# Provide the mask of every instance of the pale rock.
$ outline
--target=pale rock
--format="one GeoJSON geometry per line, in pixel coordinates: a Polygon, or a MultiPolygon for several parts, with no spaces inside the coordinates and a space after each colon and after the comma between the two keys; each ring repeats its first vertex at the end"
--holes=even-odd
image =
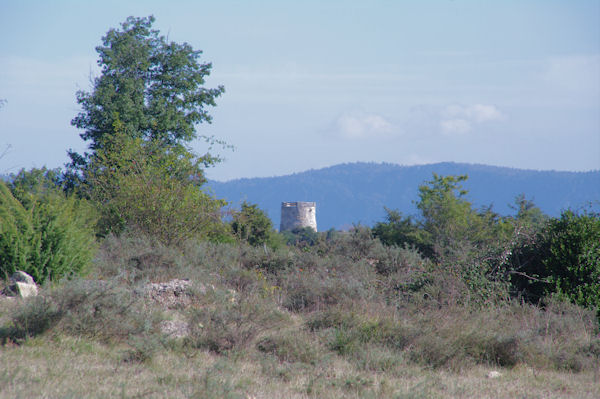
{"type": "Polygon", "coordinates": [[[17,296],[23,298],[34,296],[38,295],[38,289],[35,283],[33,278],[28,274],[22,271],[17,271],[10,276],[9,282],[9,286],[5,288],[1,293],[8,296],[17,296]]]}
{"type": "Polygon", "coordinates": [[[33,277],[26,273],[22,271],[17,271],[11,275],[10,279],[10,283],[13,284],[17,282],[19,282],[29,284],[35,284],[33,277]]]}
{"type": "Polygon", "coordinates": [[[493,379],[498,378],[502,376],[502,373],[499,372],[494,370],[495,371],[490,371],[487,376],[488,378],[493,379]]]}
{"type": "Polygon", "coordinates": [[[20,282],[15,282],[13,286],[11,287],[15,287],[13,289],[17,295],[23,298],[29,297],[32,296],[37,296],[38,292],[38,288],[35,284],[31,284],[20,282]]]}

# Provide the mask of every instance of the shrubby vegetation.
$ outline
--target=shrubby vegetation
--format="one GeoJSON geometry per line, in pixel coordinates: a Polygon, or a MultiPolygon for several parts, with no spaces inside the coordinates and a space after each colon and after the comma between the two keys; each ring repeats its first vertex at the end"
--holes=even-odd
{"type": "Polygon", "coordinates": [[[84,174],[85,181],[80,188],[81,192],[97,205],[100,216],[98,231],[101,236],[113,232],[118,234],[126,227],[134,228],[151,235],[168,244],[178,244],[194,236],[205,237],[213,236],[224,230],[220,217],[220,210],[225,203],[212,197],[199,189],[198,179],[199,161],[191,152],[177,147],[163,149],[159,143],[126,136],[118,131],[114,135],[106,139],[103,147],[92,156],[84,174]]]}
{"type": "Polygon", "coordinates": [[[396,211],[388,210],[387,220],[374,225],[373,232],[385,245],[412,246],[447,273],[448,280],[464,286],[458,290],[483,301],[512,297],[525,299],[535,303],[553,294],[592,309],[599,308],[597,283],[600,270],[600,262],[598,254],[600,238],[600,216],[594,213],[578,214],[570,210],[564,211],[560,218],[548,218],[531,202],[520,196],[515,200],[516,216],[499,216],[492,209],[474,210],[469,202],[464,199],[466,193],[459,184],[466,176],[453,176],[443,177],[434,175],[434,179],[420,186],[417,206],[421,213],[420,218],[404,217],[396,211]]]}
{"type": "MultiPolygon", "coordinates": [[[[213,359],[195,367],[204,370],[216,361],[227,365],[237,372],[219,371],[239,382],[229,388],[240,395],[272,384],[271,396],[285,390],[296,396],[314,394],[320,397],[337,397],[349,393],[362,398],[372,389],[375,397],[395,397],[407,370],[443,370],[468,374],[479,367],[521,370],[523,365],[539,372],[593,373],[600,359],[600,343],[595,313],[557,298],[547,298],[544,307],[509,299],[485,305],[465,301],[469,286],[459,284],[413,247],[384,246],[363,227],[347,233],[321,233],[315,246],[283,246],[276,250],[242,243],[218,243],[193,239],[180,246],[167,246],[146,235],[129,231],[104,239],[90,275],[44,288],[41,297],[12,304],[12,309],[4,313],[0,336],[6,342],[26,342],[30,338],[69,337],[103,343],[115,351],[112,357],[121,364],[156,364],[166,373],[175,373],[180,362],[187,364],[197,357],[213,359]],[[187,303],[166,311],[146,296],[147,281],[166,281],[185,278],[193,283],[183,295],[187,303]],[[173,320],[184,320],[190,328],[187,336],[173,339],[161,331],[161,324],[173,320]],[[178,357],[176,363],[163,364],[166,355],[178,357]],[[384,379],[396,382],[387,388],[379,384],[384,379]],[[300,381],[314,380],[310,386],[300,381]]],[[[178,392],[182,379],[168,384],[169,391],[178,392]]]]}
{"type": "Polygon", "coordinates": [[[18,270],[22,270],[32,275],[37,282],[41,283],[48,279],[57,279],[84,271],[94,255],[96,244],[94,230],[97,218],[93,208],[87,201],[64,193],[57,185],[59,172],[43,169],[34,169],[28,172],[22,171],[13,178],[9,186],[0,181],[0,272],[6,277],[18,270]]]}
{"type": "Polygon", "coordinates": [[[253,246],[262,246],[267,245],[271,248],[277,248],[283,244],[281,238],[274,229],[272,222],[265,212],[259,208],[256,204],[251,204],[245,201],[241,204],[241,210],[233,212],[230,226],[232,234],[239,240],[247,243],[253,246]]]}
{"type": "Polygon", "coordinates": [[[186,45],[171,44],[150,29],[153,19],[128,19],[119,30],[110,30],[99,50],[104,74],[94,82],[94,92],[77,94],[83,110],[73,123],[86,130],[82,137],[91,141],[89,154],[73,156],[68,172],[39,169],[19,172],[8,184],[0,182],[0,271],[5,275],[23,269],[45,284],[39,297],[7,303],[0,310],[0,341],[4,344],[27,344],[33,337],[60,345],[61,340],[77,339],[119,352],[106,357],[119,364],[147,364],[172,355],[187,363],[196,356],[207,356],[211,362],[201,362],[202,379],[187,377],[152,379],[151,386],[164,386],[189,398],[202,380],[204,397],[236,397],[260,389],[256,379],[274,386],[266,395],[276,396],[283,387],[300,397],[400,397],[405,393],[399,387],[406,369],[464,371],[479,367],[515,369],[523,365],[535,370],[591,373],[600,361],[598,310],[600,303],[600,216],[594,213],[564,211],[560,218],[549,218],[523,196],[516,199],[514,216],[497,215],[492,208],[474,209],[461,185],[467,176],[436,176],[419,186],[418,215],[406,216],[388,208],[386,219],[371,228],[358,225],[348,231],[316,232],[310,228],[278,233],[263,210],[247,202],[223,218],[223,202],[202,191],[203,168],[217,161],[212,155],[197,156],[183,145],[194,136],[193,123],[210,120],[202,106],[211,105],[223,89],[205,91],[201,85],[211,66],[196,63],[199,54],[186,45]],[[190,284],[167,306],[148,295],[148,283],[182,279],[190,284]],[[165,322],[186,327],[179,339],[164,331],[165,322]],[[123,56],[129,48],[140,50],[138,63],[123,56]],[[169,82],[184,91],[171,96],[163,89],[169,82]],[[225,374],[237,384],[214,379],[225,374]],[[114,95],[122,85],[126,98],[114,95]],[[185,95],[193,96],[190,103],[180,103],[185,95]],[[146,82],[135,77],[151,76],[146,82]]]}
{"type": "Polygon", "coordinates": [[[513,276],[513,286],[529,299],[535,301],[553,294],[577,304],[591,308],[600,309],[600,215],[593,213],[578,213],[568,210],[563,212],[560,218],[549,219],[543,228],[531,231],[523,238],[518,241],[510,255],[510,265],[519,272],[513,276]]]}

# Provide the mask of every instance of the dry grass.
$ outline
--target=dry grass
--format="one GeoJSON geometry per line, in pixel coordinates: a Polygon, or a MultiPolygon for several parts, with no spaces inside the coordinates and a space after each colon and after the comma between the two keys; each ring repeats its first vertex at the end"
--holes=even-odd
{"type": "Polygon", "coordinates": [[[549,398],[600,398],[600,375],[592,371],[576,373],[532,369],[524,366],[511,369],[500,369],[502,376],[493,380],[487,377],[491,368],[479,366],[457,373],[444,370],[434,370],[406,364],[400,365],[392,372],[381,373],[359,370],[341,357],[330,357],[313,366],[302,364],[282,362],[277,358],[256,353],[224,357],[205,351],[196,351],[189,357],[176,350],[161,351],[148,363],[124,363],[121,356],[124,348],[71,337],[54,338],[51,342],[38,338],[29,340],[21,346],[4,346],[0,351],[0,361],[4,366],[0,376],[0,398],[108,398],[290,398],[549,398]]]}

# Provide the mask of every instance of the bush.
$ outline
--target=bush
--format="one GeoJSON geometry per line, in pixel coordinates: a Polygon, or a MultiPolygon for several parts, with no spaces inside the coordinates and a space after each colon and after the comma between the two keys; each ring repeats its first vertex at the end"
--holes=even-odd
{"type": "Polygon", "coordinates": [[[143,298],[130,288],[120,284],[116,280],[108,281],[73,279],[61,283],[42,294],[16,304],[10,318],[10,327],[3,332],[4,339],[9,338],[13,340],[36,336],[50,330],[76,336],[84,336],[108,342],[124,342],[132,336],[153,333],[160,319],[157,315],[144,307],[143,298]]]}
{"type": "Polygon", "coordinates": [[[204,179],[199,166],[203,161],[187,150],[177,146],[165,149],[160,142],[131,138],[121,133],[117,125],[115,134],[106,139],[103,147],[97,150],[86,172],[86,180],[85,193],[97,204],[101,217],[98,230],[102,236],[112,232],[119,234],[125,227],[134,228],[167,244],[180,244],[193,237],[220,237],[224,235],[227,228],[221,221],[220,208],[225,205],[224,201],[215,199],[199,188],[204,179]]]}
{"type": "Polygon", "coordinates": [[[214,290],[207,294],[205,308],[191,310],[189,317],[190,336],[187,341],[190,346],[197,348],[204,348],[217,353],[222,353],[234,350],[241,350],[247,348],[256,337],[260,333],[274,327],[285,320],[285,315],[277,309],[271,301],[252,295],[238,295],[235,291],[219,290],[214,290]]]}
{"type": "Polygon", "coordinates": [[[0,329],[0,339],[4,345],[9,340],[13,342],[18,342],[24,339],[42,334],[54,326],[61,317],[61,311],[51,299],[41,296],[36,296],[17,304],[12,310],[10,317],[10,324],[0,329]]]}
{"type": "Polygon", "coordinates": [[[144,298],[133,290],[132,287],[122,284],[117,280],[108,281],[88,280],[75,280],[70,282],[66,282],[52,291],[51,298],[59,310],[61,316],[59,326],[62,331],[75,336],[85,336],[106,341],[123,341],[133,335],[137,335],[152,330],[159,320],[155,314],[145,309],[144,298]]]}
{"type": "Polygon", "coordinates": [[[316,364],[320,357],[320,347],[311,335],[301,331],[288,331],[288,332],[269,335],[259,340],[257,344],[257,349],[262,352],[273,354],[279,361],[292,362],[299,362],[312,365],[316,364]]]}
{"type": "Polygon", "coordinates": [[[32,271],[28,267],[35,244],[34,239],[35,235],[31,215],[13,195],[4,183],[0,180],[0,271],[7,277],[17,270],[32,271]]]}
{"type": "Polygon", "coordinates": [[[415,220],[410,216],[404,217],[400,211],[384,208],[386,212],[386,221],[376,223],[372,229],[374,237],[378,238],[382,243],[389,246],[394,245],[401,247],[408,246],[416,246],[420,244],[418,227],[415,220]]]}
{"type": "Polygon", "coordinates": [[[331,329],[333,333],[329,343],[331,348],[341,354],[352,353],[356,348],[361,348],[368,344],[387,348],[393,350],[402,350],[410,344],[418,334],[415,330],[408,326],[404,322],[394,319],[387,314],[385,308],[374,311],[366,309],[341,307],[337,306],[315,314],[307,321],[307,327],[312,331],[331,329]]]}
{"type": "Polygon", "coordinates": [[[185,262],[181,253],[177,248],[167,246],[156,239],[135,230],[127,230],[118,237],[112,234],[105,238],[102,243],[101,248],[94,262],[93,276],[101,279],[125,276],[132,281],[148,280],[153,281],[159,281],[173,278],[185,268],[185,262]]]}
{"type": "Polygon", "coordinates": [[[318,241],[319,237],[318,233],[311,227],[297,227],[290,231],[288,230],[281,232],[282,239],[289,245],[293,245],[302,248],[315,245],[318,241]]]}
{"type": "Polygon", "coordinates": [[[556,294],[563,298],[591,309],[600,308],[600,216],[596,214],[577,214],[571,211],[564,211],[560,218],[550,219],[544,230],[537,233],[533,239],[522,242],[513,250],[511,258],[512,266],[517,273],[513,274],[512,282],[516,290],[532,301],[536,301],[545,296],[556,294]]]}
{"type": "Polygon", "coordinates": [[[311,271],[300,268],[285,275],[280,282],[283,292],[283,306],[292,311],[313,311],[329,306],[367,298],[373,294],[369,272],[364,264],[362,270],[360,265],[353,265],[344,270],[344,266],[340,264],[340,267],[327,270],[319,269],[311,271]]]}
{"type": "Polygon", "coordinates": [[[367,227],[358,225],[353,227],[349,232],[332,238],[330,245],[332,253],[346,257],[353,261],[368,259],[371,252],[379,243],[379,241],[373,238],[371,230],[367,227]]]}
{"type": "Polygon", "coordinates": [[[571,211],[562,212],[561,218],[551,220],[548,227],[548,233],[546,241],[547,254],[543,261],[545,272],[553,286],[552,288],[561,296],[578,304],[590,308],[600,308],[600,215],[588,214],[577,215],[571,211]]]}
{"type": "Polygon", "coordinates": [[[240,211],[233,213],[233,219],[230,224],[233,235],[242,241],[244,241],[253,246],[262,246],[266,244],[271,244],[276,234],[273,229],[272,222],[266,214],[255,204],[250,204],[244,201],[241,206],[240,211]]]}
{"type": "Polygon", "coordinates": [[[65,276],[82,272],[92,259],[96,248],[94,229],[96,218],[92,208],[85,200],[78,199],[73,196],[66,196],[51,180],[52,172],[44,169],[35,169],[29,172],[21,171],[11,182],[12,193],[4,183],[0,183],[0,271],[7,276],[18,270],[22,270],[32,275],[36,282],[41,283],[48,279],[58,279],[65,276]]]}
{"type": "Polygon", "coordinates": [[[266,251],[262,248],[240,247],[240,262],[243,267],[247,269],[259,269],[270,274],[277,274],[285,271],[294,266],[297,261],[297,256],[295,256],[294,252],[284,248],[272,251],[266,251]]]}

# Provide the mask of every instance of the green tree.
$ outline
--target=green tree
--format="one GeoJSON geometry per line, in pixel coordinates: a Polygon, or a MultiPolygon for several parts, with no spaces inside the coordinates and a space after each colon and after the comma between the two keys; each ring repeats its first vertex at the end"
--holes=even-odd
{"type": "Polygon", "coordinates": [[[270,218],[266,215],[264,211],[259,208],[257,204],[250,204],[244,201],[241,206],[240,211],[234,213],[231,227],[233,233],[239,240],[247,241],[250,245],[257,246],[265,244],[269,242],[274,234],[272,222],[270,218]]]}
{"type": "Polygon", "coordinates": [[[16,174],[12,176],[10,187],[13,194],[26,208],[32,208],[34,203],[41,198],[46,198],[57,195],[61,192],[62,186],[62,173],[60,169],[48,169],[44,167],[42,168],[34,168],[27,171],[23,169],[16,174]]]}
{"type": "Polygon", "coordinates": [[[372,229],[373,236],[379,239],[383,244],[388,245],[405,246],[405,245],[418,247],[421,243],[419,237],[418,227],[414,219],[410,216],[404,217],[399,211],[390,209],[384,207],[387,214],[385,222],[377,222],[372,229]]]}
{"type": "MultiPolygon", "coordinates": [[[[220,218],[220,208],[225,204],[199,189],[205,181],[204,169],[220,160],[208,152],[199,157],[185,146],[197,136],[196,127],[199,123],[212,121],[205,108],[215,105],[215,99],[225,91],[222,87],[211,89],[203,87],[211,69],[211,64],[199,62],[201,52],[193,49],[189,44],[170,42],[153,29],[154,17],[144,18],[128,17],[119,29],[110,29],[102,39],[102,45],[97,47],[101,75],[93,80],[92,92],[79,91],[76,98],[82,110],[72,121],[73,125],[85,131],[79,136],[88,143],[89,151],[81,155],[70,150],[71,163],[66,174],[66,191],[75,190],[82,196],[93,200],[100,212],[99,234],[119,233],[127,226],[154,236],[167,244],[177,244],[191,237],[208,237],[227,231],[220,218]]],[[[201,135],[212,145],[218,141],[201,135]]]]}
{"type": "Polygon", "coordinates": [[[515,204],[511,208],[517,211],[515,218],[516,223],[521,227],[533,230],[540,230],[549,220],[548,216],[544,214],[540,208],[535,205],[533,201],[526,199],[525,194],[520,194],[515,199],[515,204]]]}
{"type": "Polygon", "coordinates": [[[224,228],[221,221],[220,210],[226,202],[214,198],[201,190],[193,181],[198,178],[197,172],[199,160],[188,151],[176,146],[165,150],[156,140],[147,141],[140,138],[133,138],[121,133],[117,129],[116,133],[106,139],[105,145],[97,150],[86,169],[84,190],[87,196],[97,204],[100,214],[99,231],[102,236],[112,232],[118,234],[127,226],[153,236],[167,244],[178,244],[190,238],[197,237],[209,238],[224,228]]]}
{"type": "Polygon", "coordinates": [[[500,299],[507,295],[508,277],[503,267],[505,248],[513,230],[513,225],[508,221],[497,214],[489,207],[476,210],[466,198],[467,191],[463,189],[462,183],[467,180],[467,176],[441,176],[434,173],[432,179],[419,186],[419,198],[416,204],[420,214],[417,218],[403,217],[399,212],[387,210],[387,221],[376,224],[373,229],[373,234],[385,244],[391,244],[403,247],[416,247],[420,253],[435,262],[431,272],[432,280],[439,279],[445,281],[446,293],[452,301],[465,301],[481,303],[500,299]]]}
{"type": "Polygon", "coordinates": [[[440,176],[434,173],[433,180],[427,182],[419,187],[419,200],[416,207],[421,211],[420,230],[421,247],[425,249],[425,255],[451,259],[458,257],[464,259],[472,255],[474,250],[479,249],[488,244],[505,239],[509,233],[510,227],[495,213],[489,207],[479,211],[473,209],[472,205],[465,197],[468,192],[462,188],[461,183],[467,180],[467,175],[455,176],[440,176]]]}
{"type": "MultiPolygon", "coordinates": [[[[95,153],[105,145],[107,138],[115,133],[115,125],[119,125],[120,132],[130,137],[153,141],[166,148],[181,146],[197,137],[196,125],[203,122],[211,123],[211,118],[205,107],[215,105],[215,99],[225,91],[222,86],[211,89],[203,87],[211,69],[211,63],[199,63],[201,51],[194,50],[189,44],[170,42],[156,30],[152,29],[155,17],[144,18],[128,17],[119,29],[110,29],[102,39],[103,43],[95,49],[99,55],[98,63],[101,68],[101,75],[93,80],[93,92],[77,91],[77,101],[83,110],[70,122],[74,126],[85,131],[79,136],[89,144],[90,153],[79,154],[69,150],[71,161],[68,174],[71,185],[76,184],[95,153]]],[[[208,153],[200,158],[205,167],[219,160],[208,153]]],[[[202,137],[214,143],[209,137],[202,137]]]]}

